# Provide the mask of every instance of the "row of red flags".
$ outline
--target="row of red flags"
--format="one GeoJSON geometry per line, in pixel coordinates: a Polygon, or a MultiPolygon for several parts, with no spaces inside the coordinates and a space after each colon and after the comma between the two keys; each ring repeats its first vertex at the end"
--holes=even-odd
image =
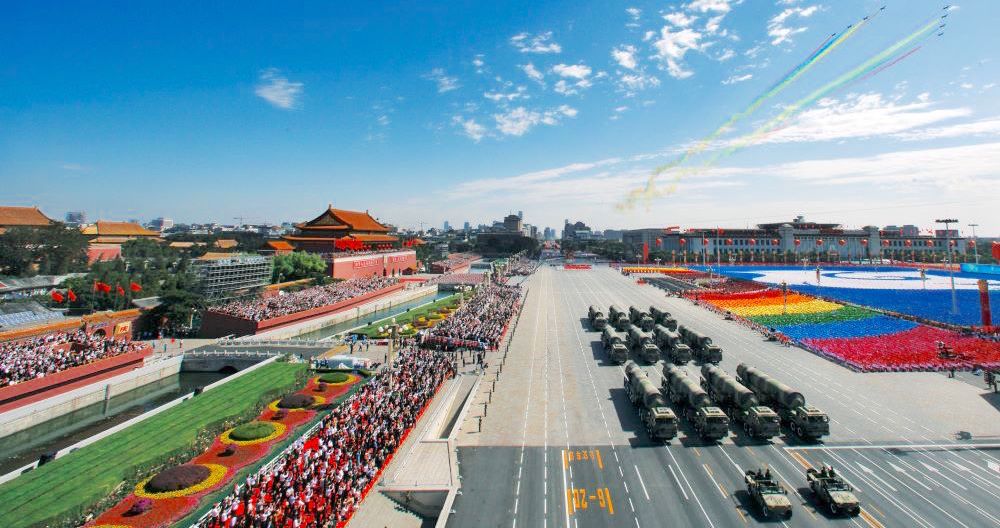
{"type": "MultiPolygon", "coordinates": [[[[113,288],[112,285],[99,281],[95,281],[93,285],[93,292],[98,293],[111,294],[112,290],[114,289],[119,296],[124,296],[126,291],[122,285],[117,285],[113,288]]],[[[53,301],[57,303],[62,303],[66,301],[74,302],[78,299],[73,289],[68,289],[65,295],[59,291],[53,290],[50,295],[53,301]]],[[[128,289],[134,292],[138,292],[142,291],[142,286],[135,282],[131,282],[128,289]]]]}

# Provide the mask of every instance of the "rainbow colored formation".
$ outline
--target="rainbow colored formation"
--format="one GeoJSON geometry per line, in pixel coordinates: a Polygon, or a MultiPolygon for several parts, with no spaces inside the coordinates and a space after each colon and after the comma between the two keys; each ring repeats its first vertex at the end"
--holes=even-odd
{"type": "Polygon", "coordinates": [[[790,292],[786,296],[774,288],[740,293],[713,293],[699,295],[699,299],[760,326],[777,332],[819,354],[844,363],[857,370],[874,371],[965,369],[1000,366],[1000,346],[988,341],[882,314],[874,311],[822,300],[808,295],[790,292]],[[956,358],[943,358],[939,353],[937,342],[944,343],[956,354],[956,358]]]}

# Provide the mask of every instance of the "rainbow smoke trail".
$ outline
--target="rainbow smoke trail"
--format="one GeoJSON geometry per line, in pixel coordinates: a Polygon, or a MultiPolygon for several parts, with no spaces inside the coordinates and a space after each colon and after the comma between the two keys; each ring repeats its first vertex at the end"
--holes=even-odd
{"type": "Polygon", "coordinates": [[[683,164],[689,159],[705,150],[711,143],[738,121],[750,116],[767,100],[777,95],[852,36],[878,14],[881,10],[872,15],[865,17],[860,21],[849,26],[844,33],[831,35],[801,62],[793,68],[764,92],[758,96],[743,110],[733,115],[713,132],[691,147],[675,160],[654,169],[644,186],[632,190],[617,207],[621,210],[631,209],[640,200],[647,202],[658,195],[671,193],[681,177],[680,173],[676,175],[672,183],[665,193],[657,192],[655,188],[655,180],[666,171],[683,164]]]}
{"type": "Polygon", "coordinates": [[[783,112],[754,131],[740,139],[732,146],[719,153],[706,162],[706,167],[719,159],[756,142],[788,120],[830,93],[869,74],[874,74],[887,68],[905,58],[917,50],[919,46],[899,56],[900,50],[933,33],[937,26],[939,18],[935,16],[931,21],[856,67],[786,108],[783,112]]]}

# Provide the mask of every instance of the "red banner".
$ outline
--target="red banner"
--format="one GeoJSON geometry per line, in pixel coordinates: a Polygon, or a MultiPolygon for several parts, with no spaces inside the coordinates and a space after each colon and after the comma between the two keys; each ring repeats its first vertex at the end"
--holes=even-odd
{"type": "Polygon", "coordinates": [[[649,246],[648,242],[644,242],[643,245],[643,263],[648,263],[649,251],[649,246]]]}

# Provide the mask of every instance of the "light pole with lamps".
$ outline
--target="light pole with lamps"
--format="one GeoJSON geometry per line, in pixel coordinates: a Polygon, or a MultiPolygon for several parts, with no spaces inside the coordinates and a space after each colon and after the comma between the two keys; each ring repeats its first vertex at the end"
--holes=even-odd
{"type": "Polygon", "coordinates": [[[946,259],[947,266],[949,271],[951,291],[952,301],[952,309],[951,313],[955,315],[959,313],[958,309],[957,296],[955,288],[954,273],[951,263],[950,224],[953,223],[958,223],[958,219],[949,218],[944,219],[936,219],[935,223],[943,223],[945,226],[946,248],[947,248],[946,259]]]}
{"type": "Polygon", "coordinates": [[[975,263],[979,265],[978,248],[978,242],[976,234],[975,228],[980,225],[976,223],[971,223],[967,225],[972,228],[973,237],[973,241],[974,245],[973,244],[975,263]]]}

